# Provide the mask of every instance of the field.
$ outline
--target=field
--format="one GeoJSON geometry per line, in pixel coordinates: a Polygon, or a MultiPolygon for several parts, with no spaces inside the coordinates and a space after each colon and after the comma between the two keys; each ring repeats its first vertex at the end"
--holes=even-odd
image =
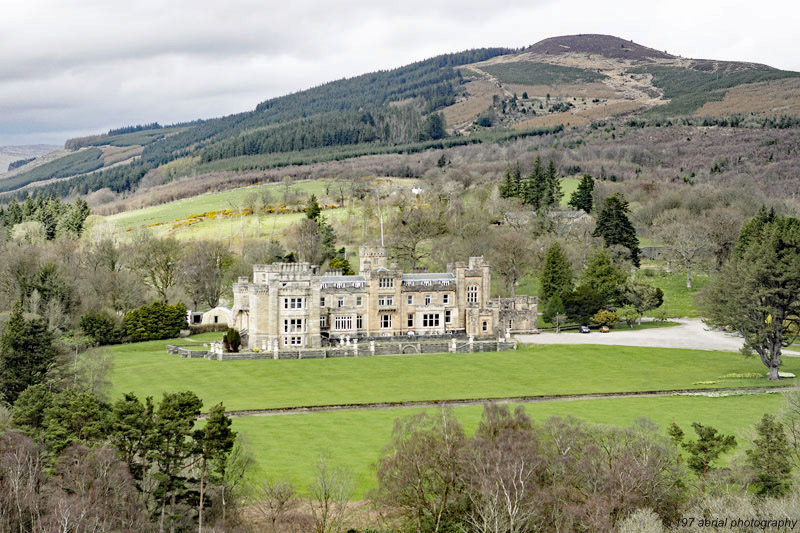
{"type": "MultiPolygon", "coordinates": [[[[374,466],[384,447],[390,440],[394,420],[420,411],[420,409],[388,409],[388,410],[317,413],[264,417],[253,416],[234,419],[233,428],[245,437],[263,475],[272,478],[292,481],[302,492],[313,480],[314,465],[322,453],[334,464],[347,466],[357,482],[354,498],[361,499],[375,484],[374,466]]],[[[662,428],[674,421],[686,431],[689,438],[694,438],[690,425],[694,421],[711,425],[726,434],[734,434],[740,443],[734,453],[741,454],[746,447],[750,427],[766,412],[776,412],[784,401],[780,394],[767,394],[714,398],[698,396],[651,398],[605,399],[526,404],[524,409],[537,422],[555,416],[572,416],[594,423],[627,426],[642,416],[651,419],[662,428]]],[[[469,406],[452,409],[467,433],[474,431],[481,417],[482,406],[469,406]]]]}
{"type": "MultiPolygon", "coordinates": [[[[558,346],[526,347],[514,352],[451,355],[447,354],[314,360],[209,361],[202,359],[184,359],[164,353],[165,341],[113,346],[115,361],[112,395],[114,399],[129,391],[158,398],[165,391],[193,390],[203,399],[205,409],[222,400],[228,410],[331,404],[349,404],[528,395],[659,390],[772,385],[764,378],[725,377],[733,374],[764,373],[760,361],[733,353],[598,346],[558,346]]],[[[293,481],[302,491],[312,479],[314,464],[322,452],[334,463],[349,466],[357,481],[356,498],[361,498],[374,484],[373,465],[390,437],[394,419],[420,411],[414,407],[243,417],[234,419],[234,428],[242,435],[264,475],[293,481]]],[[[693,421],[714,425],[720,430],[742,436],[764,412],[776,410],[782,402],[779,394],[709,397],[700,395],[563,401],[525,404],[526,411],[539,422],[551,416],[575,416],[591,422],[627,425],[643,415],[663,426],[674,420],[686,428],[693,421]]],[[[482,413],[480,404],[453,409],[467,432],[474,430],[482,413]]],[[[785,359],[783,370],[800,373],[800,359],[785,359]]],[[[217,338],[220,334],[205,334],[191,339],[202,342],[217,338]]],[[[793,383],[785,379],[780,385],[793,383]]]]}
{"type": "Polygon", "coordinates": [[[760,113],[799,116],[800,112],[800,79],[792,78],[759,83],[742,85],[728,90],[722,100],[709,102],[704,105],[695,112],[695,116],[720,116],[749,113],[760,113]]]}
{"type": "MultiPolygon", "coordinates": [[[[737,353],[607,346],[549,346],[527,347],[511,352],[463,354],[437,354],[399,357],[369,357],[320,360],[258,360],[218,362],[201,359],[182,359],[164,352],[165,341],[114,346],[115,366],[112,393],[114,397],[131,391],[143,396],[159,397],[164,392],[177,389],[196,391],[207,407],[222,401],[231,410],[258,409],[313,405],[465,399],[517,396],[619,392],[773,385],[764,378],[725,377],[733,374],[764,373],[757,358],[746,359],[737,353]]],[[[786,371],[800,374],[800,359],[789,358],[783,363],[786,371]]],[[[220,334],[207,334],[197,338],[207,341],[218,338],[220,334]]]]}

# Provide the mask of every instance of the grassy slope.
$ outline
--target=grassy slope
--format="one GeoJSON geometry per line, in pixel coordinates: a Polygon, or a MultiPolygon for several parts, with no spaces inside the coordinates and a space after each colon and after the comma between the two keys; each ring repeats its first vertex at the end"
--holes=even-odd
{"type": "MultiPolygon", "coordinates": [[[[185,218],[192,214],[198,214],[214,210],[235,209],[240,209],[246,196],[252,193],[269,192],[274,201],[279,201],[283,193],[283,185],[278,183],[239,188],[220,192],[205,194],[172,202],[166,204],[129,211],[108,217],[121,230],[138,227],[160,222],[167,222],[185,218]]],[[[314,181],[298,182],[292,185],[292,190],[303,193],[320,195],[324,193],[325,189],[324,181],[319,180],[314,181]]]]}
{"type": "MultiPolygon", "coordinates": [[[[355,498],[362,498],[375,484],[374,466],[383,448],[390,440],[394,419],[418,412],[415,408],[373,411],[321,413],[267,417],[247,417],[234,420],[234,429],[243,435],[255,456],[261,472],[271,478],[289,480],[303,492],[313,479],[315,462],[321,453],[326,454],[332,463],[349,467],[357,484],[355,498]]],[[[774,412],[781,405],[782,397],[777,394],[719,398],[685,397],[614,399],[528,404],[524,408],[536,420],[541,421],[553,416],[573,416],[595,423],[628,425],[640,417],[651,418],[662,428],[674,420],[693,438],[690,423],[695,421],[712,425],[723,432],[735,434],[740,442],[738,453],[745,447],[747,429],[766,412],[774,412]]],[[[480,419],[482,406],[470,406],[453,409],[467,432],[473,432],[480,419]]]]}
{"type": "MultiPolygon", "coordinates": [[[[223,400],[227,409],[252,409],[312,405],[558,394],[633,391],[752,385],[770,386],[765,378],[747,379],[721,379],[725,374],[756,372],[763,374],[762,364],[756,358],[745,359],[737,353],[603,346],[550,346],[530,347],[511,352],[464,354],[438,354],[400,357],[369,357],[322,360],[263,360],[218,362],[201,359],[184,359],[164,353],[165,341],[114,346],[115,364],[112,397],[131,391],[141,396],[159,397],[165,391],[194,390],[208,407],[223,400]],[[715,380],[713,385],[695,384],[715,380]]],[[[785,371],[800,374],[800,359],[788,358],[783,362],[785,371]]],[[[217,338],[219,333],[201,336],[205,340],[217,338]]]]}

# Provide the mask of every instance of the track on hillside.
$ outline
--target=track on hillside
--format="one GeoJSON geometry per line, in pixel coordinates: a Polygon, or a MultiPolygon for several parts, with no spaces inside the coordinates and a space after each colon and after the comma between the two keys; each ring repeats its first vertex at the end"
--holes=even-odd
{"type": "MultiPolygon", "coordinates": [[[[739,392],[760,394],[790,391],[798,387],[793,386],[777,386],[775,387],[744,387],[680,389],[653,391],[551,395],[520,396],[422,401],[383,402],[371,403],[318,405],[249,410],[238,410],[226,411],[227,416],[234,418],[252,416],[273,416],[323,412],[373,410],[443,407],[453,407],[494,403],[534,403],[602,399],[656,397],[671,396],[694,396],[712,393],[739,392]]],[[[204,418],[208,415],[204,414],[199,417],[204,418]]]]}

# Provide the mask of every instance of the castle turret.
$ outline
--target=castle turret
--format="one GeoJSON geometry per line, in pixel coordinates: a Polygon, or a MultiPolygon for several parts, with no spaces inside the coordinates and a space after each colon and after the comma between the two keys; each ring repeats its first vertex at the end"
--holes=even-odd
{"type": "Polygon", "coordinates": [[[376,270],[380,268],[386,268],[387,262],[387,253],[385,247],[373,246],[363,246],[359,248],[359,266],[360,274],[372,270],[376,270]]]}

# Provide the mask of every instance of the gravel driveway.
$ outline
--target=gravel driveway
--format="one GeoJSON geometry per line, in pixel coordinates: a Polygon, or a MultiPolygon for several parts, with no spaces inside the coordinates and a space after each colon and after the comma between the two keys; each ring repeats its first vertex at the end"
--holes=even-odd
{"type": "MultiPolygon", "coordinates": [[[[679,319],[680,326],[657,328],[641,330],[626,330],[622,327],[618,327],[607,334],[594,330],[590,334],[568,333],[543,333],[536,335],[516,335],[519,342],[535,344],[585,344],[635,346],[726,351],[739,351],[743,344],[742,339],[731,334],[712,330],[699,319],[679,319]]],[[[784,350],[784,355],[795,356],[800,356],[798,352],[784,350]]]]}

